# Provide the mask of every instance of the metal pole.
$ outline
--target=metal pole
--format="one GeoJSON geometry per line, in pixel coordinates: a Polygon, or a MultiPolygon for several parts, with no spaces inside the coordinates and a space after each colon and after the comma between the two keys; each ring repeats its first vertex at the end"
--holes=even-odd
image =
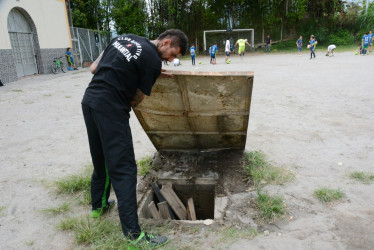
{"type": "Polygon", "coordinates": [[[80,56],[80,62],[82,68],[83,66],[83,61],[81,48],[80,43],[80,37],[79,32],[80,31],[76,30],[77,32],[78,44],[80,56]]]}
{"type": "Polygon", "coordinates": [[[89,29],[87,29],[87,33],[89,41],[90,55],[90,56],[91,61],[95,61],[93,60],[92,49],[90,40],[90,36],[89,29]]]}
{"type": "Polygon", "coordinates": [[[369,0],[366,0],[366,9],[365,14],[369,13],[368,12],[369,0]]]}
{"type": "Polygon", "coordinates": [[[255,47],[254,40],[254,28],[252,31],[251,43],[252,41],[252,52],[254,49],[254,45],[255,47]]]}
{"type": "Polygon", "coordinates": [[[204,54],[206,51],[206,31],[204,31],[204,54]]]}

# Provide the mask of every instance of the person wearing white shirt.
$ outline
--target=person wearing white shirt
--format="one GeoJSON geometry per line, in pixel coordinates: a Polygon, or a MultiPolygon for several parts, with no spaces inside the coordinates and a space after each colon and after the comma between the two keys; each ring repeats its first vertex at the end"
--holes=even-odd
{"type": "Polygon", "coordinates": [[[225,47],[225,52],[226,56],[225,60],[228,65],[231,61],[229,58],[230,54],[230,37],[227,37],[227,39],[225,47]]]}
{"type": "Polygon", "coordinates": [[[334,49],[336,49],[336,47],[333,43],[332,45],[329,45],[327,49],[327,53],[326,56],[331,56],[329,55],[333,56],[334,52],[334,49]]]}

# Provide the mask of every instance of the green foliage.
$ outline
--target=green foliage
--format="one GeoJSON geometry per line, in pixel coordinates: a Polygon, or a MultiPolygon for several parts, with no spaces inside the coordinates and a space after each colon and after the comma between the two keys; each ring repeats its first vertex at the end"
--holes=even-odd
{"type": "Polygon", "coordinates": [[[368,173],[361,171],[355,171],[350,174],[350,178],[355,179],[362,182],[363,183],[367,184],[373,182],[374,182],[374,174],[370,173],[368,173]]]}
{"type": "Polygon", "coordinates": [[[265,193],[262,193],[258,192],[257,204],[259,208],[259,214],[260,218],[267,220],[274,220],[278,218],[283,216],[287,211],[287,209],[281,197],[275,196],[271,196],[265,193]]]}
{"type": "Polygon", "coordinates": [[[265,155],[261,152],[257,151],[245,152],[245,163],[244,168],[248,177],[252,180],[255,186],[258,187],[264,184],[272,184],[281,185],[293,179],[294,175],[288,170],[273,166],[272,164],[267,161],[265,155]]]}
{"type": "Polygon", "coordinates": [[[347,30],[345,30],[341,29],[343,30],[338,30],[337,32],[330,35],[328,39],[328,43],[330,44],[341,45],[349,45],[354,43],[354,36],[347,30]]]}
{"type": "Polygon", "coordinates": [[[111,16],[114,22],[115,28],[119,34],[127,34],[131,33],[139,35],[144,36],[146,32],[146,10],[145,1],[139,0],[118,0],[113,2],[113,5],[111,11],[111,16]]]}
{"type": "Polygon", "coordinates": [[[314,191],[314,195],[322,202],[324,203],[328,203],[342,199],[345,195],[344,193],[339,190],[332,189],[326,188],[322,188],[314,191]]]}
{"type": "Polygon", "coordinates": [[[152,168],[152,158],[150,157],[146,157],[142,159],[141,160],[136,162],[138,167],[139,169],[140,167],[140,175],[145,176],[152,168]]]}

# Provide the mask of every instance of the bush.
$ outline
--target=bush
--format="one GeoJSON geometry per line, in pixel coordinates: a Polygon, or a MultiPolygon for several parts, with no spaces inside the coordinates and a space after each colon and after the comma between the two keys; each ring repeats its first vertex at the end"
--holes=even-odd
{"type": "Polygon", "coordinates": [[[354,43],[354,36],[347,30],[342,29],[340,30],[339,30],[335,33],[331,34],[328,39],[329,44],[342,45],[349,45],[354,43]]]}

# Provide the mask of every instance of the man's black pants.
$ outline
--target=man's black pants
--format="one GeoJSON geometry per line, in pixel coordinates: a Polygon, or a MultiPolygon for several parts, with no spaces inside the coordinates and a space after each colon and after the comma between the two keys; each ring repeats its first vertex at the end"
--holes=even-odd
{"type": "Polygon", "coordinates": [[[124,123],[116,120],[113,120],[98,112],[86,105],[82,104],[82,108],[87,130],[90,148],[94,169],[92,176],[91,190],[92,202],[92,210],[106,206],[110,192],[110,183],[113,187],[117,198],[119,215],[122,227],[123,233],[127,236],[137,237],[141,230],[138,222],[136,193],[137,175],[137,168],[135,160],[131,131],[128,121],[124,123]]]}

